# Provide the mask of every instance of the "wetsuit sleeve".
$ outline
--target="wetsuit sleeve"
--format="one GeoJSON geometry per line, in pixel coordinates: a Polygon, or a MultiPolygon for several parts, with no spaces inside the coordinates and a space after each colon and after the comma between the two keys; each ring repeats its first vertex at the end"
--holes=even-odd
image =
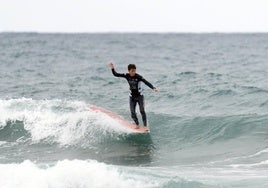
{"type": "Polygon", "coordinates": [[[114,70],[116,69],[112,69],[112,72],[115,77],[122,77],[126,78],[126,75],[122,73],[118,73],[114,70]]]}
{"type": "Polygon", "coordinates": [[[152,84],[142,77],[141,76],[141,81],[145,83],[146,85],[152,89],[154,89],[154,86],[152,84]]]}

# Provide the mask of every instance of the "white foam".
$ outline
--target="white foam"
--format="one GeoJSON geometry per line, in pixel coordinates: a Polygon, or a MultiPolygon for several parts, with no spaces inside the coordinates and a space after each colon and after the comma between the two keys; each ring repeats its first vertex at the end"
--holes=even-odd
{"type": "Polygon", "coordinates": [[[268,160],[263,161],[255,163],[243,164],[233,164],[229,166],[236,168],[241,167],[257,167],[266,166],[266,168],[268,164],[268,160]]]}
{"type": "MultiPolygon", "coordinates": [[[[266,169],[241,169],[226,168],[225,166],[213,168],[207,167],[177,166],[168,166],[166,167],[154,167],[143,169],[139,168],[139,170],[143,170],[145,174],[155,174],[154,177],[161,177],[162,180],[158,180],[159,184],[164,185],[171,180],[173,180],[176,182],[196,182],[205,185],[201,187],[217,187],[220,185],[223,187],[235,187],[241,182],[246,180],[251,182],[251,183],[255,184],[261,180],[267,182],[268,174],[266,169]],[[145,172],[148,171],[148,173],[145,172]]],[[[190,187],[196,187],[195,185],[190,187]]]]}
{"type": "Polygon", "coordinates": [[[129,133],[130,131],[120,126],[111,118],[103,114],[95,112],[89,109],[87,103],[80,101],[52,100],[36,100],[25,98],[19,99],[0,100],[0,126],[5,126],[8,121],[23,121],[25,129],[30,132],[32,141],[37,142],[43,140],[47,140],[53,142],[57,142],[64,145],[69,144],[76,144],[86,137],[94,139],[96,131],[101,132],[101,134],[114,133],[129,133]]]}
{"type": "MultiPolygon", "coordinates": [[[[264,154],[268,153],[268,148],[266,148],[253,154],[248,155],[244,156],[235,157],[229,158],[222,160],[214,161],[208,163],[213,165],[214,164],[228,162],[232,162],[237,160],[246,159],[257,157],[264,154]]],[[[234,167],[237,165],[231,165],[234,167]]]]}
{"type": "Polygon", "coordinates": [[[52,165],[40,164],[38,165],[28,160],[18,164],[0,164],[0,187],[11,188],[29,188],[33,187],[44,188],[85,188],[89,187],[94,188],[107,188],[105,187],[114,188],[132,187],[130,188],[165,187],[170,182],[174,182],[176,186],[183,185],[196,185],[195,182],[201,185],[207,185],[210,187],[221,185],[224,187],[232,187],[238,183],[246,180],[254,184],[257,182],[262,181],[267,182],[267,169],[261,169],[256,170],[252,169],[240,169],[222,168],[190,167],[185,166],[151,167],[132,167],[109,165],[92,160],[83,161],[81,160],[64,160],[52,165]]]}
{"type": "Polygon", "coordinates": [[[142,181],[138,179],[130,178],[128,174],[119,171],[118,167],[114,166],[110,166],[96,161],[87,161],[75,160],[71,161],[67,160],[63,160],[58,162],[55,166],[43,168],[38,167],[37,165],[30,161],[26,161],[20,164],[0,164],[0,177],[1,187],[10,188],[32,188],[36,187],[41,188],[85,188],[89,187],[96,188],[122,188],[129,187],[133,188],[148,187],[157,187],[156,183],[152,182],[150,179],[146,179],[146,181],[142,181]]]}
{"type": "Polygon", "coordinates": [[[7,143],[6,141],[0,141],[0,146],[1,146],[7,143]]]}
{"type": "Polygon", "coordinates": [[[265,153],[268,153],[268,148],[264,149],[254,154],[249,156],[250,157],[255,157],[261,155],[265,153]]]}

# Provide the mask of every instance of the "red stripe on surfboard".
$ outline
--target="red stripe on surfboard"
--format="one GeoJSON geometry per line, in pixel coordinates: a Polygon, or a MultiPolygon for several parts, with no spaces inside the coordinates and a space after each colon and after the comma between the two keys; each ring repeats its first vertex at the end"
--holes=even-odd
{"type": "Polygon", "coordinates": [[[100,112],[105,114],[117,121],[119,124],[132,130],[135,132],[141,133],[145,133],[150,132],[143,127],[138,128],[140,129],[135,129],[136,126],[130,122],[127,121],[117,114],[103,108],[96,106],[92,105],[88,107],[91,109],[91,110],[100,112]]]}

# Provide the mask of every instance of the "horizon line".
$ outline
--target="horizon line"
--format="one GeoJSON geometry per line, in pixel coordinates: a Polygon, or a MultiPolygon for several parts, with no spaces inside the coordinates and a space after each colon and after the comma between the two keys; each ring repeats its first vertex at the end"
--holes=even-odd
{"type": "Polygon", "coordinates": [[[76,31],[78,32],[72,31],[0,31],[1,35],[3,33],[26,33],[45,34],[267,34],[268,32],[268,31],[76,31]]]}

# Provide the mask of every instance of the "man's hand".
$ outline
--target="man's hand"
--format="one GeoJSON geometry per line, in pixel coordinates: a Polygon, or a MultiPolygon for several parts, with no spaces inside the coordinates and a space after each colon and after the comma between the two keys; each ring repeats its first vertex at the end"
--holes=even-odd
{"type": "Polygon", "coordinates": [[[114,69],[114,67],[113,63],[109,63],[109,67],[112,69],[114,69]]]}
{"type": "Polygon", "coordinates": [[[154,92],[158,92],[158,90],[155,86],[153,89],[154,92]]]}

